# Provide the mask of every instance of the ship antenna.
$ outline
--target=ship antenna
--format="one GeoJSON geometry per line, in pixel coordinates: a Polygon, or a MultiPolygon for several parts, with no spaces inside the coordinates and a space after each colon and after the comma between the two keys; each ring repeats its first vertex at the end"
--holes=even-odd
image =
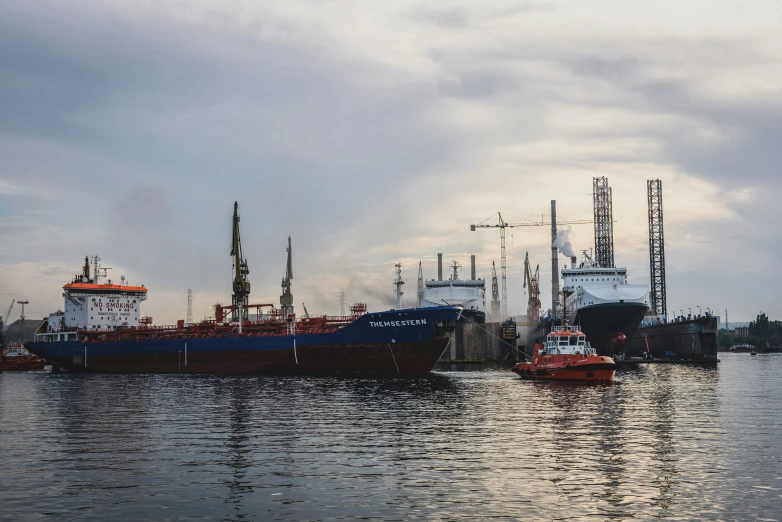
{"type": "Polygon", "coordinates": [[[93,274],[94,278],[93,283],[95,284],[99,284],[99,263],[100,259],[99,256],[95,255],[94,257],[93,255],[94,269],[93,274]]]}

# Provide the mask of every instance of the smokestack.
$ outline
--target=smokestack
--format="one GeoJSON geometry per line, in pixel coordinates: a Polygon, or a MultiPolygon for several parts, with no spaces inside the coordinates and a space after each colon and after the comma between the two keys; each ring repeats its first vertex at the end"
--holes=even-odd
{"type": "Polygon", "coordinates": [[[437,253],[438,259],[438,281],[442,281],[442,253],[437,253]]]}
{"type": "Polygon", "coordinates": [[[571,268],[575,269],[576,267],[577,260],[576,256],[571,256],[571,268]]]}
{"type": "Polygon", "coordinates": [[[475,255],[471,255],[471,280],[476,280],[476,259],[475,255]]]}
{"type": "Polygon", "coordinates": [[[552,252],[552,318],[556,318],[557,310],[559,287],[558,253],[555,245],[557,237],[556,210],[556,200],[551,200],[551,226],[552,244],[551,248],[552,252]]]}

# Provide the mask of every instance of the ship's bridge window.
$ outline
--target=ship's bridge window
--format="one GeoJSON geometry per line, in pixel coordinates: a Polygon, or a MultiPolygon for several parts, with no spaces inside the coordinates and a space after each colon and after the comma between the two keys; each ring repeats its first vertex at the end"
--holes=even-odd
{"type": "Polygon", "coordinates": [[[577,345],[578,339],[578,337],[576,336],[571,336],[569,339],[569,344],[572,345],[577,345]]]}

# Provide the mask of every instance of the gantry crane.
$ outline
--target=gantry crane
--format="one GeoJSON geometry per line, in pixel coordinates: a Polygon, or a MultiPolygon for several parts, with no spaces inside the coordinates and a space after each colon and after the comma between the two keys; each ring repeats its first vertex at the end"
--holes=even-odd
{"type": "MultiPolygon", "coordinates": [[[[500,228],[501,248],[501,268],[502,290],[502,300],[501,304],[503,317],[507,315],[507,293],[506,270],[505,228],[532,226],[551,226],[551,221],[527,222],[509,223],[504,220],[500,212],[498,212],[498,224],[485,224],[491,217],[478,224],[470,225],[470,230],[474,231],[478,228],[500,228]]],[[[593,220],[567,220],[563,221],[557,221],[557,225],[584,224],[593,223],[593,220]]]]}

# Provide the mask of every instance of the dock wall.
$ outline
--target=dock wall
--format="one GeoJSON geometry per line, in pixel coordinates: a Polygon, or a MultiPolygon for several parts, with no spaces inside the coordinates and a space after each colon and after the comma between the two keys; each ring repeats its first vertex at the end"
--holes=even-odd
{"type": "Polygon", "coordinates": [[[457,324],[448,346],[438,362],[475,362],[498,361],[505,359],[509,355],[515,350],[501,340],[501,323],[486,323],[482,324],[468,323],[457,324]]]}
{"type": "Polygon", "coordinates": [[[716,334],[717,330],[717,322],[716,317],[701,317],[694,319],[671,323],[649,326],[636,330],[629,342],[625,353],[632,357],[641,357],[647,352],[647,348],[654,358],[676,358],[691,359],[716,358],[717,350],[716,334]]]}

